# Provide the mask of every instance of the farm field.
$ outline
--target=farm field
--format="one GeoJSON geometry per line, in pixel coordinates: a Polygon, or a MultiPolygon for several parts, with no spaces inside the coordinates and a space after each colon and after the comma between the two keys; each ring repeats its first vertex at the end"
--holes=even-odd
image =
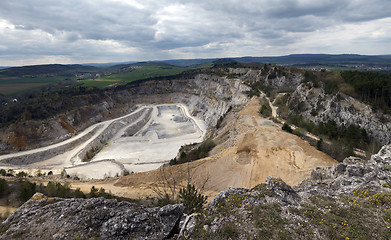
{"type": "Polygon", "coordinates": [[[124,85],[131,82],[138,80],[146,79],[156,77],[161,77],[174,75],[182,73],[184,71],[190,68],[185,68],[173,66],[162,65],[154,64],[151,65],[143,66],[135,66],[133,70],[129,72],[110,75],[108,76],[104,76],[94,79],[79,80],[78,82],[84,84],[81,86],[90,87],[104,88],[113,84],[124,85]]]}
{"type": "Polygon", "coordinates": [[[56,84],[61,81],[65,80],[67,77],[63,76],[43,77],[8,77],[0,76],[0,94],[7,95],[5,96],[13,97],[26,92],[32,91],[51,85],[56,84]]]}

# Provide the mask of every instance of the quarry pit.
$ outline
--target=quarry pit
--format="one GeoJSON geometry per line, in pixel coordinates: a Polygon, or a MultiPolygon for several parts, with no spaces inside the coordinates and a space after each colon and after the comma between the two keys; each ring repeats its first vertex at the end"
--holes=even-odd
{"type": "Polygon", "coordinates": [[[160,167],[176,156],[180,147],[187,144],[202,142],[206,132],[205,122],[191,115],[184,104],[156,104],[152,105],[141,105],[134,111],[124,116],[95,124],[89,127],[75,136],[59,143],[44,147],[0,156],[0,168],[9,168],[26,171],[32,174],[38,170],[51,171],[55,174],[64,174],[82,179],[101,179],[109,177],[121,176],[126,172],[133,173],[149,171],[160,167]]]}

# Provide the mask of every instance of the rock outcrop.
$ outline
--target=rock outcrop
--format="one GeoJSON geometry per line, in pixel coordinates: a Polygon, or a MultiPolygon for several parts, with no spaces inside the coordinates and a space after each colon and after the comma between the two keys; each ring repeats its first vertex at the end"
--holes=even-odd
{"type": "Polygon", "coordinates": [[[23,205],[6,220],[2,224],[2,233],[0,239],[92,239],[162,239],[171,238],[174,234],[179,232],[178,225],[184,209],[183,205],[168,205],[161,208],[148,208],[137,204],[125,202],[117,202],[117,200],[100,198],[84,199],[74,199],[48,198],[38,193],[23,205]]]}
{"type": "Polygon", "coordinates": [[[345,158],[343,162],[330,167],[318,168],[314,169],[311,174],[311,178],[300,183],[296,188],[296,190],[303,193],[332,195],[341,194],[352,194],[355,190],[367,188],[377,192],[388,191],[391,183],[391,145],[385,145],[377,154],[373,155],[369,161],[367,161],[354,157],[345,158]]]}
{"type": "Polygon", "coordinates": [[[347,126],[354,124],[366,130],[369,135],[382,145],[389,144],[391,140],[391,124],[388,116],[378,112],[373,111],[370,106],[361,102],[354,98],[342,93],[330,94],[325,93],[324,88],[314,88],[311,83],[305,83],[299,85],[293,93],[290,99],[291,104],[296,105],[301,104],[300,110],[302,111],[301,113],[305,118],[317,123],[321,121],[326,122],[329,120],[335,121],[338,126],[344,125],[347,126]]]}
{"type": "Polygon", "coordinates": [[[245,81],[254,82],[260,82],[264,85],[279,89],[284,88],[292,88],[294,89],[299,86],[302,80],[303,80],[303,76],[300,72],[296,72],[289,69],[283,69],[280,67],[266,65],[261,69],[230,69],[230,72],[236,74],[245,81]]]}

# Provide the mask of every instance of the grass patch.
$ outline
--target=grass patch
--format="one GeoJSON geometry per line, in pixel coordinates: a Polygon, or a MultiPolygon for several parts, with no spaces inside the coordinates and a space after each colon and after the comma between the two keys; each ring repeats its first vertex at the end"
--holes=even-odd
{"type": "MultiPolygon", "coordinates": [[[[390,219],[386,212],[382,212],[377,208],[370,207],[367,203],[372,201],[366,197],[364,199],[341,196],[339,199],[325,196],[314,196],[310,198],[311,203],[304,204],[299,208],[292,208],[288,211],[298,216],[303,220],[301,224],[301,230],[300,234],[304,234],[309,237],[316,231],[318,232],[327,239],[389,239],[391,233],[390,228],[390,224],[382,224],[384,219],[390,219]]],[[[368,196],[368,192],[364,191],[355,193],[361,197],[368,196]]]]}
{"type": "Polygon", "coordinates": [[[255,227],[259,230],[258,239],[292,239],[288,231],[284,229],[284,225],[288,221],[280,217],[281,209],[280,205],[276,204],[266,204],[255,207],[252,209],[253,217],[255,223],[255,227]]]}

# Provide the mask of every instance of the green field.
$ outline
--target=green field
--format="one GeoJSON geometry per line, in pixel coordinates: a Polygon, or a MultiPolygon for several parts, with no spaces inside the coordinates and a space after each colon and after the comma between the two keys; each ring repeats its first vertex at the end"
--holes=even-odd
{"type": "Polygon", "coordinates": [[[140,66],[136,66],[134,70],[126,73],[114,74],[109,76],[105,76],[95,79],[80,80],[79,82],[84,84],[82,86],[91,87],[104,88],[112,84],[117,83],[122,85],[138,80],[146,79],[155,77],[159,77],[175,75],[182,73],[184,71],[190,68],[184,68],[173,66],[166,66],[156,65],[152,65],[140,66]]]}
{"type": "Polygon", "coordinates": [[[67,77],[63,76],[43,77],[5,77],[0,76],[0,94],[2,94],[11,97],[17,96],[19,94],[27,92],[32,91],[54,84],[56,84],[61,81],[66,79],[67,77]]]}

